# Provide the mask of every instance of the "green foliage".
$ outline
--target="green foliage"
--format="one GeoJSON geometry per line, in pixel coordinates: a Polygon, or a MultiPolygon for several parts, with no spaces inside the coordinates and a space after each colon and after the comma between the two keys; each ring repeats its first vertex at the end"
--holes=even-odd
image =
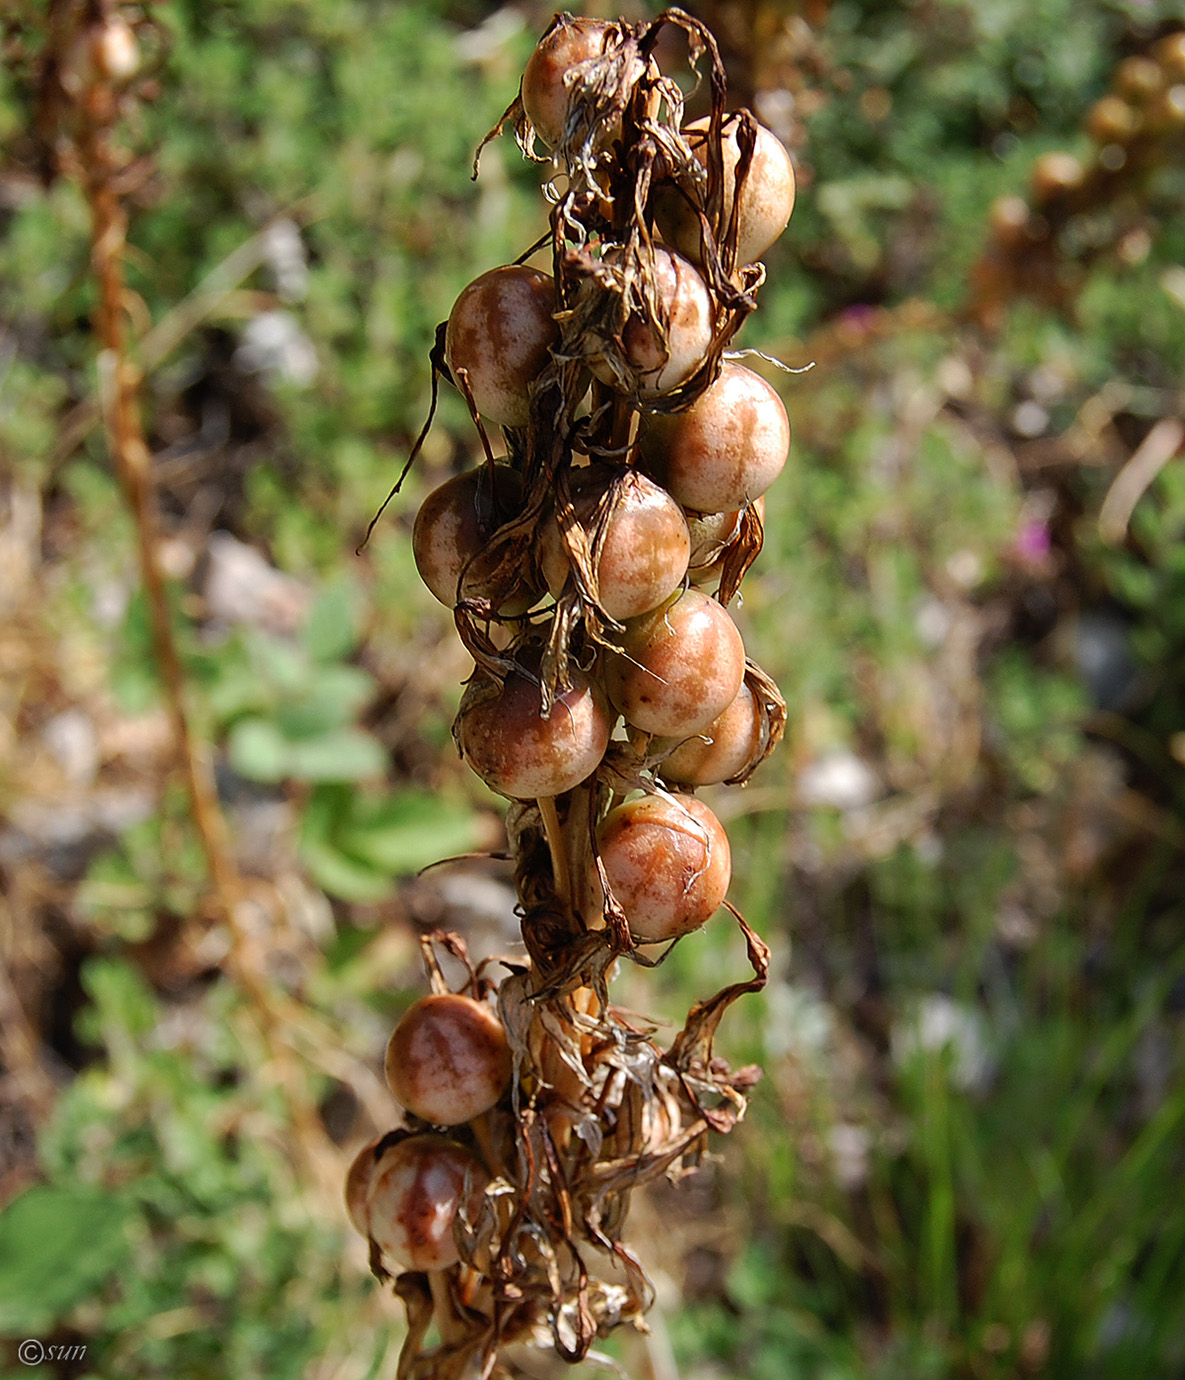
{"type": "Polygon", "coordinates": [[[188,800],[179,789],[168,792],[153,816],[122,831],[114,846],[95,855],[76,897],[81,913],[101,936],[112,936],[130,943],[143,942],[152,936],[161,915],[180,920],[193,914],[206,887],[205,859],[188,814],[188,800]]]}
{"type": "Polygon", "coordinates": [[[0,1215],[0,1333],[37,1335],[49,1331],[55,1321],[106,1283],[124,1263],[131,1250],[127,1229],[135,1209],[124,1199],[100,1190],[41,1185],[28,1190],[10,1203],[0,1215]]]}
{"type": "Polygon", "coordinates": [[[413,791],[367,796],[340,786],[320,786],[312,793],[305,811],[300,844],[302,857],[315,881],[331,894],[353,901],[374,901],[389,895],[396,880],[449,856],[474,849],[479,838],[472,811],[460,803],[413,791]]]}
{"type": "Polygon", "coordinates": [[[106,1051],[106,1061],[74,1078],[40,1143],[48,1183],[16,1199],[0,1217],[0,1273],[7,1269],[0,1332],[34,1336],[73,1321],[86,1340],[88,1375],[157,1376],[175,1367],[182,1355],[185,1374],[211,1378],[229,1373],[276,1377],[294,1376],[331,1351],[343,1309],[358,1310],[363,1302],[358,1280],[344,1281],[338,1265],[346,1242],[338,1208],[313,1201],[276,1130],[283,1125],[282,1105],[259,1077],[259,1059],[247,1014],[229,988],[210,988],[194,1007],[188,1028],[170,1028],[161,1005],[134,968],[118,960],[91,960],[83,974],[92,1001],[87,1036],[106,1051]]]}

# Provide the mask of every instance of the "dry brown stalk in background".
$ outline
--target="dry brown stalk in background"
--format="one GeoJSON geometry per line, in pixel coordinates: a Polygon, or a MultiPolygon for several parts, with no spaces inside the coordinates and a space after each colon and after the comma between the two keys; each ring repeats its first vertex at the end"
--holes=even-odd
{"type": "Polygon", "coordinates": [[[50,170],[77,183],[91,212],[92,270],[96,284],[97,406],[114,466],[136,531],[138,570],[150,621],[153,647],[177,756],[210,880],[209,918],[225,928],[230,940],[228,968],[245,992],[270,1064],[289,1101],[301,1148],[310,1169],[326,1174],[325,1135],[302,1082],[294,1053],[282,1035],[283,1021],[269,985],[250,954],[243,923],[246,900],[217,796],[209,749],[195,734],[187,707],[186,679],[174,633],[160,553],[156,491],[140,413],[141,368],[134,359],[124,270],[128,220],[123,198],[143,180],[150,165],[120,144],[121,125],[141,96],[137,88],[143,36],[159,38],[153,24],[139,16],[130,22],[118,0],[60,0],[51,7],[49,42],[41,59],[39,125],[50,170]]]}

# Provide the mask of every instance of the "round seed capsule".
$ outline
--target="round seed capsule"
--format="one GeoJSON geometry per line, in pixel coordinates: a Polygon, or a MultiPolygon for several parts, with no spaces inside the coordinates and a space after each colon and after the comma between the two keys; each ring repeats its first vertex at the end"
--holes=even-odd
{"type": "MultiPolygon", "coordinates": [[[[681,509],[666,491],[635,470],[622,471],[598,464],[573,475],[572,503],[578,520],[592,538],[598,508],[617,481],[612,510],[608,515],[596,568],[600,603],[611,618],[624,621],[659,607],[679,585],[686,572],[691,548],[687,523],[681,509]]],[[[540,534],[539,567],[552,595],[558,598],[567,580],[571,564],[555,516],[545,521],[540,534]]]]}
{"type": "Polygon", "coordinates": [[[524,672],[508,675],[500,692],[484,677],[470,684],[453,731],[467,764],[495,791],[517,800],[558,795],[576,786],[594,771],[605,753],[611,729],[610,715],[600,686],[574,665],[569,688],[558,694],[547,717],[541,716],[542,695],[539,685],[524,672]]]}
{"type": "MultiPolygon", "coordinates": [[[[708,589],[714,586],[718,588],[723,575],[725,559],[733,542],[739,537],[743,510],[732,513],[725,513],[714,515],[701,515],[708,525],[700,529],[703,533],[711,530],[710,524],[713,517],[723,519],[720,529],[725,533],[725,541],[716,544],[714,549],[705,542],[698,562],[694,551],[688,574],[689,583],[700,588],[708,589]]],[[[764,525],[765,499],[762,495],[752,505],[764,525]]]]}
{"type": "MultiPolygon", "coordinates": [[[[712,302],[705,281],[688,260],[664,247],[655,247],[653,262],[654,307],[661,329],[640,312],[631,312],[620,332],[620,356],[640,396],[652,397],[672,391],[689,379],[705,362],[713,338],[714,316],[712,302]]],[[[613,385],[618,383],[608,363],[599,359],[591,363],[592,372],[603,382],[613,385]]],[[[605,255],[606,263],[613,264],[621,257],[616,249],[605,255]]],[[[594,284],[584,290],[601,291],[594,284]]]]}
{"type": "MultiPolygon", "coordinates": [[[[753,153],[741,195],[738,215],[737,265],[757,261],[785,231],[795,204],[795,177],[789,154],[774,134],[758,124],[753,153]]],[[[681,194],[667,187],[656,198],[656,218],[666,240],[695,263],[702,260],[701,224],[698,217],[681,194]]],[[[732,215],[740,155],[739,116],[726,117],[722,132],[723,174],[723,198],[722,233],[732,215]]],[[[697,160],[707,168],[707,139],[710,121],[706,118],[695,121],[683,131],[697,160]]]]}
{"type": "Polygon", "coordinates": [[[608,814],[598,830],[599,849],[611,890],[624,911],[632,934],[642,942],[662,942],[680,937],[702,926],[718,909],[727,893],[731,872],[730,849],[725,831],[711,810],[695,797],[647,795],[619,806],[608,814]]]}
{"type": "Polygon", "coordinates": [[[555,309],[555,283],[550,276],[528,267],[513,265],[492,269],[469,284],[458,297],[447,322],[445,348],[447,363],[455,381],[463,369],[477,408],[482,415],[503,426],[520,427],[529,423],[529,388],[548,363],[550,349],[559,337],[552,314],[555,309]]]}
{"type": "Polygon", "coordinates": [[[759,375],[733,360],[725,360],[719,377],[685,412],[652,418],[639,440],[644,469],[684,507],[705,514],[739,509],[765,492],[783,470],[789,451],[791,430],[784,405],[774,388],[759,375]]]}
{"type": "Polygon", "coordinates": [[[460,1259],[454,1236],[454,1221],[463,1207],[468,1218],[476,1216],[489,1175],[475,1153],[455,1142],[433,1133],[405,1138],[385,1151],[372,1169],[366,1205],[366,1234],[376,1242],[383,1253],[406,1268],[423,1271],[445,1269],[460,1259]]]}
{"type": "MultiPolygon", "coordinates": [[[[522,477],[507,465],[496,465],[492,473],[486,465],[450,478],[430,493],[420,507],[415,520],[412,541],[414,557],[419,574],[433,595],[451,609],[461,595],[487,596],[492,593],[486,577],[493,572],[478,557],[492,534],[521,503],[522,477]],[[465,576],[465,590],[458,588],[463,572],[465,576]]],[[[511,617],[521,614],[535,602],[538,594],[524,578],[500,604],[498,612],[511,617]]]]}
{"type": "Polygon", "coordinates": [[[763,727],[761,714],[752,689],[745,683],[732,704],[700,733],[684,742],[665,758],[658,768],[662,778],[670,783],[689,786],[701,786],[721,783],[742,775],[759,757],[763,747],[763,727]]]}
{"type": "Polygon", "coordinates": [[[398,1022],[388,1044],[385,1061],[387,1083],[400,1103],[417,1117],[436,1125],[459,1125],[494,1107],[511,1081],[511,1053],[504,1028],[490,1007],[461,994],[431,994],[416,1001],[398,1022]]]}
{"type": "Polygon", "coordinates": [[[716,600],[689,588],[654,612],[627,624],[621,652],[610,659],[606,677],[610,698],[630,724],[648,734],[684,739],[702,731],[736,698],[744,678],[745,657],[742,639],[729,614],[716,600]]]}
{"type": "Polygon", "coordinates": [[[361,1235],[368,1235],[368,1195],[376,1163],[376,1151],[382,1137],[370,1141],[357,1153],[347,1172],[344,1190],[345,1205],[352,1224],[361,1235]]]}
{"type": "Polygon", "coordinates": [[[561,141],[568,114],[569,90],[563,78],[570,69],[601,54],[610,28],[609,21],[579,18],[562,13],[553,27],[539,42],[528,60],[523,74],[520,93],[524,109],[540,140],[551,149],[561,141]]]}

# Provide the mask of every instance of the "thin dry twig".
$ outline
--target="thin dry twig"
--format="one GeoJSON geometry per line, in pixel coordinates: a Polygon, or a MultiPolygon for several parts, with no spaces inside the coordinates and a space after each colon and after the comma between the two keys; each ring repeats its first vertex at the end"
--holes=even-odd
{"type": "MultiPolygon", "coordinates": [[[[159,547],[159,527],[152,464],[140,417],[141,370],[132,359],[125,266],[128,220],[121,193],[130,156],[116,142],[121,119],[132,96],[123,74],[103,60],[110,34],[131,32],[116,2],[91,1],[60,12],[55,34],[60,46],[58,63],[48,67],[50,90],[45,107],[57,110],[57,144],[61,167],[78,181],[91,211],[92,270],[99,290],[94,322],[97,340],[97,402],[108,446],[136,531],[138,570],[149,614],[153,646],[176,750],[211,885],[211,901],[214,919],[225,927],[232,943],[228,968],[246,993],[264,1048],[288,1099],[301,1146],[313,1169],[328,1178],[330,1157],[320,1151],[326,1140],[293,1052],[283,1038],[269,988],[250,956],[241,911],[245,898],[215,788],[209,747],[195,735],[187,705],[187,684],[173,629],[159,547]]],[[[156,349],[167,349],[179,339],[193,313],[180,313],[158,335],[156,349]]]]}

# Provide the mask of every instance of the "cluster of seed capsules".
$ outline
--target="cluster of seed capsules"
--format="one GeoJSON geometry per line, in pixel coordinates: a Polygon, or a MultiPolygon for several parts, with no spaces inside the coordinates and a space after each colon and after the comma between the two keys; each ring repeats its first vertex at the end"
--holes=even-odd
{"type": "Polygon", "coordinates": [[[1034,161],[1029,198],[1009,195],[998,198],[991,208],[989,248],[973,273],[977,316],[997,325],[1004,305],[1018,294],[1065,309],[1085,282],[1085,268],[1147,222],[1148,186],[1157,175],[1178,168],[1185,150],[1185,29],[1162,34],[1147,52],[1127,57],[1116,66],[1109,91],[1091,106],[1084,123],[1093,147],[1086,160],[1061,149],[1047,152],[1034,161]]]}
{"type": "Polygon", "coordinates": [[[746,111],[726,113],[723,70],[710,32],[678,9],[650,22],[634,24],[558,16],[527,63],[519,95],[490,137],[512,124],[523,152],[550,165],[549,194],[552,274],[520,262],[486,272],[462,292],[438,336],[433,364],[465,396],[485,450],[485,463],[444,483],[423,502],[412,534],[417,568],[432,593],[451,610],[474,665],[453,730],[464,761],[511,804],[507,817],[526,957],[472,965],[455,935],[425,943],[433,989],[400,1020],[387,1051],[386,1078],[406,1113],[404,1125],[362,1149],[348,1174],[347,1205],[381,1278],[393,1274],[410,1316],[400,1376],[506,1375],[504,1349],[514,1342],[553,1345],[569,1361],[586,1356],[597,1335],[645,1313],[652,1291],[638,1259],[621,1238],[632,1188],[694,1167],[712,1130],[728,1131],[740,1117],[757,1070],[733,1070],[712,1051],[717,1024],[731,1002],[765,982],[769,951],[726,900],[731,868],[727,834],[696,788],[745,781],[783,734],[786,708],[772,680],[749,659],[728,607],[762,542],[764,493],[787,462],[791,431],[779,394],[729,346],[765,276],[760,259],[790,221],[795,177],[785,148],[746,111]],[[745,937],[752,974],[696,1004],[670,1047],[659,1048],[654,1023],[613,1007],[607,987],[622,957],[648,965],[727,906],[745,937]],[[683,90],[663,69],[673,35],[708,73],[712,113],[685,125],[683,90]],[[434,953],[441,943],[468,967],[465,990],[449,991],[434,953]]]}

